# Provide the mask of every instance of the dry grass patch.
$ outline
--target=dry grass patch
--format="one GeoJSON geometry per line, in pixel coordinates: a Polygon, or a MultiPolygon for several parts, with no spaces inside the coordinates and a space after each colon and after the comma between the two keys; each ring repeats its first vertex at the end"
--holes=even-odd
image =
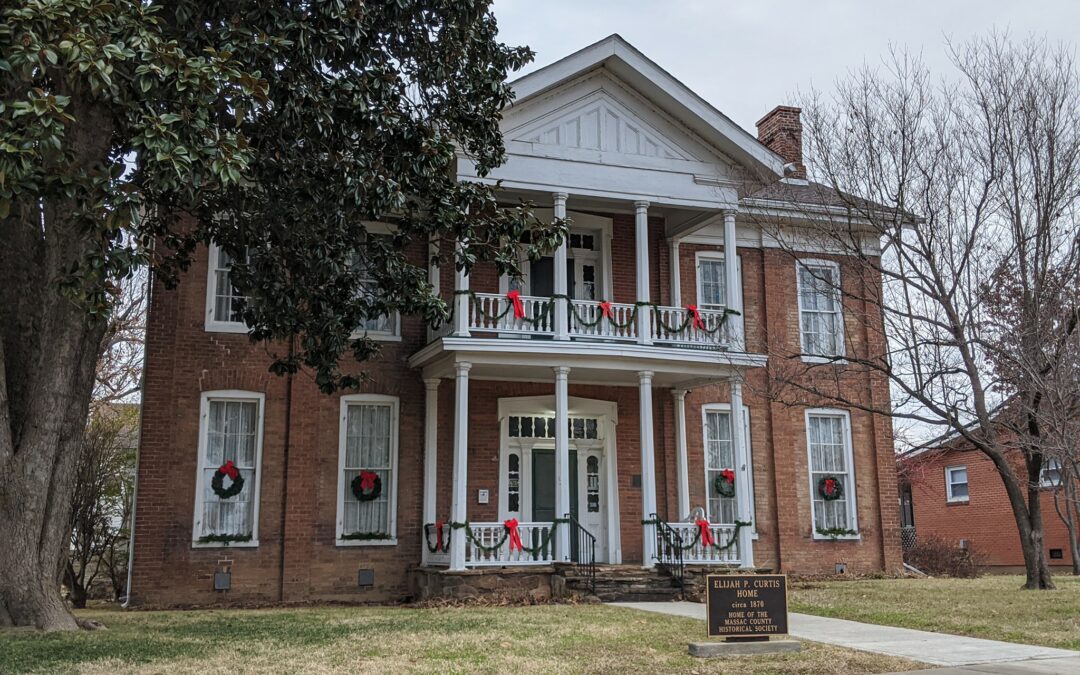
{"type": "Polygon", "coordinates": [[[250,672],[303,673],[359,672],[364,673],[645,673],[668,672],[805,674],[874,673],[921,667],[913,662],[808,643],[801,653],[706,662],[686,655],[687,641],[700,638],[705,628],[700,621],[598,605],[526,607],[472,608],[323,608],[157,612],[85,611],[79,615],[103,621],[110,630],[85,633],[44,635],[0,633],[0,672],[151,673],[232,674],[250,672]]]}
{"type": "Polygon", "coordinates": [[[1059,575],[1054,578],[1058,591],[1022,591],[1023,577],[1016,575],[995,575],[971,579],[932,578],[928,579],[889,579],[793,583],[789,597],[792,611],[880,624],[1029,644],[1080,650],[1080,578],[1059,575]]]}

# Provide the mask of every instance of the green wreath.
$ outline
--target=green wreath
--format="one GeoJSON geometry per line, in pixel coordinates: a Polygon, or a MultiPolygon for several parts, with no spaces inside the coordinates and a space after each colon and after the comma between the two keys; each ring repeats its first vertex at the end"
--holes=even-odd
{"type": "Polygon", "coordinates": [[[382,485],[381,479],[377,473],[365,470],[361,472],[353,478],[350,484],[351,492],[357,500],[362,502],[375,500],[381,495],[382,485]]]}
{"type": "Polygon", "coordinates": [[[833,501],[841,499],[844,493],[843,484],[840,479],[832,475],[827,475],[820,478],[817,485],[817,490],[820,497],[825,501],[833,501]]]}
{"type": "Polygon", "coordinates": [[[215,495],[220,499],[225,500],[237,495],[243,490],[244,484],[244,479],[238,470],[231,459],[217,469],[211,481],[211,487],[215,495]],[[228,488],[223,487],[223,481],[227,475],[232,481],[228,488]]]}
{"type": "Polygon", "coordinates": [[[714,479],[714,488],[718,496],[725,498],[731,498],[735,496],[735,475],[733,469],[723,469],[714,479]]]}

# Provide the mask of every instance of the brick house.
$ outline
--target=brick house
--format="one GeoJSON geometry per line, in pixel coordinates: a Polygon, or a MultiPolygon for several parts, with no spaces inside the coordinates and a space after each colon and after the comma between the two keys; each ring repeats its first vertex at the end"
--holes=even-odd
{"type": "MultiPolygon", "coordinates": [[[[897,457],[898,486],[901,502],[901,520],[905,546],[909,546],[922,537],[938,537],[959,547],[967,547],[985,560],[985,564],[1000,572],[1024,571],[1024,561],[1018,532],[1005,488],[997,468],[987,456],[958,439],[935,448],[910,452],[897,457]]],[[[1040,499],[1044,525],[1044,544],[1049,564],[1053,567],[1070,567],[1072,562],[1068,530],[1055,509],[1054,493],[1061,485],[1061,464],[1056,460],[1046,460],[1040,479],[1040,499]]],[[[1026,470],[1020,452],[1016,450],[1010,461],[1017,475],[1024,475],[1026,470]]]]}
{"type": "MultiPolygon", "coordinates": [[[[866,325],[879,320],[826,285],[863,283],[841,255],[810,248],[793,256],[762,231],[761,218],[782,216],[795,225],[807,212],[791,200],[814,201],[816,218],[847,217],[820,187],[805,180],[798,108],[777,107],[758,123],[759,139],[748,134],[618,36],[612,36],[515,81],[516,101],[502,120],[509,160],[486,180],[500,180],[509,204],[522,196],[538,204],[537,214],[571,219],[570,239],[548,259],[524,264],[525,278],[514,282],[481,265],[468,275],[432,268],[431,281],[455,310],[450,324],[432,328],[409,316],[385,317],[362,328],[386,341],[361,390],[326,396],[307,377],[273,377],[263,347],[249,344],[228,279],[229,258],[214,247],[201,251],[177,291],[153,287],[147,340],[143,424],[130,592],[133,604],[176,605],[219,603],[216,572],[230,572],[228,602],[389,601],[415,594],[415,573],[458,574],[484,569],[541,568],[587,555],[600,564],[652,568],[665,554],[665,536],[686,537],[688,562],[723,569],[765,569],[796,573],[895,570],[901,565],[895,470],[889,421],[852,408],[785,406],[762,398],[770,353],[826,355],[883,350],[866,325]],[[232,461],[246,487],[224,500],[211,489],[224,461],[232,461]],[[823,501],[817,486],[826,475],[844,485],[841,499],[823,501]],[[513,517],[527,551],[512,550],[503,522],[513,517]],[[721,547],[702,544],[700,519],[721,547]]],[[[878,401],[888,401],[885,380],[871,376],[852,384],[878,401]]],[[[427,242],[416,242],[409,253],[424,266],[427,242]]],[[[461,157],[458,176],[476,180],[472,165],[461,157]]]]}

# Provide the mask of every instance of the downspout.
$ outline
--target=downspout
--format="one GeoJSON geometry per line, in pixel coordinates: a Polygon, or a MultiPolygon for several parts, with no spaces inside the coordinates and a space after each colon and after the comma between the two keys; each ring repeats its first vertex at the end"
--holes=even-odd
{"type": "Polygon", "coordinates": [[[128,553],[125,598],[121,606],[126,609],[131,601],[133,565],[134,561],[136,522],[138,496],[141,447],[143,439],[143,420],[145,407],[143,403],[147,365],[148,330],[150,321],[153,281],[154,277],[152,268],[148,268],[147,276],[146,309],[146,325],[144,329],[144,341],[142,365],[139,390],[140,394],[139,421],[139,441],[136,451],[131,511],[131,519],[128,543],[128,553]]]}
{"type": "MultiPolygon", "coordinates": [[[[283,437],[283,468],[281,502],[279,577],[279,602],[284,602],[284,594],[286,542],[285,532],[288,494],[289,457],[291,433],[292,409],[292,399],[294,376],[294,372],[289,372],[287,376],[285,406],[285,427],[283,437]]],[[[289,338],[289,361],[292,362],[295,352],[295,334],[289,338]]]]}

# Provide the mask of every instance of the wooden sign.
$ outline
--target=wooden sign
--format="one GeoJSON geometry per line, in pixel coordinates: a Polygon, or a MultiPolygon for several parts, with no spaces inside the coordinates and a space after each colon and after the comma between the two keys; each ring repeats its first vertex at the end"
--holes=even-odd
{"type": "Polygon", "coordinates": [[[708,637],[764,639],[769,637],[786,635],[788,631],[787,582],[786,575],[753,574],[749,575],[708,575],[706,592],[708,637]]]}

